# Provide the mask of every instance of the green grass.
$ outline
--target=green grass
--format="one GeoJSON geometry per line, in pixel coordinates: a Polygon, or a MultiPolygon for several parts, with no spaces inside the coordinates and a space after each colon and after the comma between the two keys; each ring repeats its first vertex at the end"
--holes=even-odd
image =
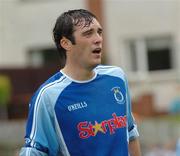
{"type": "Polygon", "coordinates": [[[164,120],[176,122],[180,122],[180,114],[176,114],[174,115],[168,115],[160,117],[159,118],[159,119],[164,120]]]}

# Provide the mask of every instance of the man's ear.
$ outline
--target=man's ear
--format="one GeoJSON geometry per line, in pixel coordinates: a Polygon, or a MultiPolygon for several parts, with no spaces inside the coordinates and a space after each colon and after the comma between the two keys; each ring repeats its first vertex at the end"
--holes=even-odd
{"type": "Polygon", "coordinates": [[[60,45],[67,51],[71,49],[71,45],[72,45],[71,41],[65,37],[61,37],[63,38],[60,40],[60,45]]]}

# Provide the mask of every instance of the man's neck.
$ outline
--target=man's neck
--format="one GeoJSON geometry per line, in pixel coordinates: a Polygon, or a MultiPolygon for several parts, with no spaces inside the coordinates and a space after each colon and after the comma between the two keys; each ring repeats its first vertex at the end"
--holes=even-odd
{"type": "Polygon", "coordinates": [[[91,69],[88,70],[88,69],[79,68],[77,69],[73,67],[65,66],[62,70],[63,73],[75,80],[80,81],[84,81],[89,80],[93,78],[95,74],[95,72],[91,69]]]}

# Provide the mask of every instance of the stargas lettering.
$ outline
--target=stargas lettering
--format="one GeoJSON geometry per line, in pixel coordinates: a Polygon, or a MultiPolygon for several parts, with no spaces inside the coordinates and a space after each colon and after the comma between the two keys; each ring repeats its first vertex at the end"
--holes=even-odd
{"type": "Polygon", "coordinates": [[[114,113],[112,114],[113,118],[107,120],[101,121],[99,124],[96,120],[93,125],[91,122],[87,121],[85,121],[78,123],[77,128],[79,132],[79,137],[82,139],[87,139],[87,138],[96,136],[98,132],[106,134],[106,133],[110,133],[111,135],[115,133],[116,130],[122,128],[126,127],[127,123],[127,121],[126,116],[117,116],[116,113],[114,113]]]}

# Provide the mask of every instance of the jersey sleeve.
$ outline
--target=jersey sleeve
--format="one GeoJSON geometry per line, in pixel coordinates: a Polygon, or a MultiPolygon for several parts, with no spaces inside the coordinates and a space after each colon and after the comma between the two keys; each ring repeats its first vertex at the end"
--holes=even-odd
{"type": "Polygon", "coordinates": [[[19,155],[20,156],[30,156],[28,155],[33,156],[48,156],[47,153],[46,153],[40,151],[35,148],[25,147],[23,147],[20,152],[19,155]]]}
{"type": "Polygon", "coordinates": [[[51,155],[53,156],[58,155],[59,147],[57,136],[55,128],[55,122],[53,112],[53,108],[48,95],[42,90],[36,94],[32,99],[30,103],[29,113],[26,127],[25,144],[23,148],[21,149],[20,156],[30,156],[28,155],[35,156],[46,156],[51,155]]]}
{"type": "Polygon", "coordinates": [[[131,100],[129,90],[127,79],[125,79],[125,83],[127,94],[126,93],[127,98],[126,96],[127,102],[127,112],[128,128],[128,138],[129,138],[128,140],[130,141],[138,137],[139,135],[139,134],[136,123],[135,124],[135,120],[132,113],[131,104],[131,100]]]}

